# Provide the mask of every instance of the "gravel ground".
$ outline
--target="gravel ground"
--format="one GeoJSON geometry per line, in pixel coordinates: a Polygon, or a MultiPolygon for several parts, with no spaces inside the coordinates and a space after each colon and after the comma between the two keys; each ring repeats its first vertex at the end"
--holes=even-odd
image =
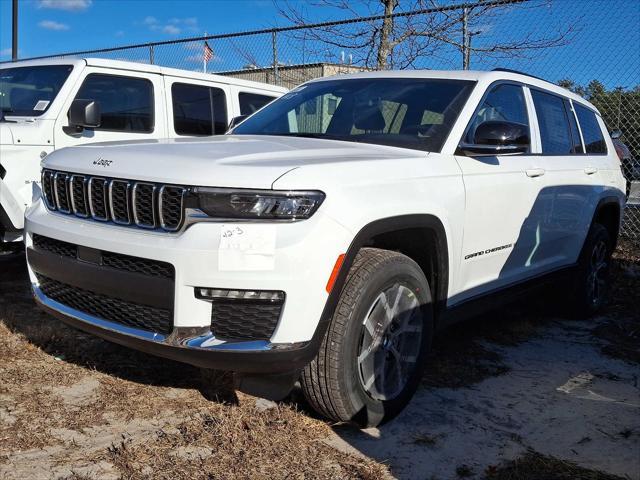
{"type": "Polygon", "coordinates": [[[279,478],[358,479],[398,478],[407,479],[491,478],[502,479],[640,479],[640,246],[624,243],[615,254],[613,300],[605,315],[584,323],[557,318],[550,306],[527,301],[449,329],[437,339],[427,375],[411,405],[394,421],[378,429],[359,431],[345,425],[329,425],[310,412],[298,391],[279,405],[234,392],[228,376],[221,376],[218,384],[204,388],[196,369],[135,352],[74,331],[36,309],[30,297],[25,269],[20,260],[0,264],[0,478],[15,479],[279,478]]]}

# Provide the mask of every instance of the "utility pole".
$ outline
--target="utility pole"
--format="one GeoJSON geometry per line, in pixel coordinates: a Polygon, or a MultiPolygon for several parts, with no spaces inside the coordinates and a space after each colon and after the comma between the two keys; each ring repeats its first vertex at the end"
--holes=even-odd
{"type": "Polygon", "coordinates": [[[13,0],[12,3],[12,60],[15,61],[18,59],[18,0],[13,0]]]}

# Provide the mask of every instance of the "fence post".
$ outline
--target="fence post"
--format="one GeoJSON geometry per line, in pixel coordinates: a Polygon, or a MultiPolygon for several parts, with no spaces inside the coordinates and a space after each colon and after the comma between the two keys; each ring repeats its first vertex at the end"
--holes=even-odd
{"type": "Polygon", "coordinates": [[[149,62],[152,66],[154,63],[154,47],[155,46],[151,45],[149,47],[149,62]]]}
{"type": "Polygon", "coordinates": [[[468,7],[463,7],[462,26],[462,37],[463,35],[462,44],[463,66],[463,70],[468,70],[470,61],[470,36],[468,28],[468,15],[469,11],[468,7]]]}
{"type": "Polygon", "coordinates": [[[277,33],[275,29],[272,32],[272,43],[273,63],[274,81],[276,85],[280,85],[278,70],[278,63],[277,40],[277,33]]]}

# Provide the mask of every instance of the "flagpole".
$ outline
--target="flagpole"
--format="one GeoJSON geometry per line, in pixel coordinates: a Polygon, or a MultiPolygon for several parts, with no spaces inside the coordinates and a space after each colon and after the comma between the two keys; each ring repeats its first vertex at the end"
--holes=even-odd
{"type": "MultiPolygon", "coordinates": [[[[203,57],[203,73],[207,73],[207,63],[205,51],[206,49],[206,41],[207,40],[205,39],[203,45],[203,49],[202,53],[203,57]]],[[[207,35],[207,34],[205,31],[204,34],[205,38],[206,38],[207,35]]]]}

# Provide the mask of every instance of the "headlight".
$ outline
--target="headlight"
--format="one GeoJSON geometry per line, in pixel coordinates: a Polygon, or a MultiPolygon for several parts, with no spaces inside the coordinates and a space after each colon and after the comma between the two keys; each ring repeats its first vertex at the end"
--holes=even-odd
{"type": "Polygon", "coordinates": [[[189,207],[199,210],[208,217],[217,219],[276,220],[286,220],[291,221],[307,219],[318,209],[325,197],[324,193],[317,191],[287,191],[227,189],[202,187],[194,187],[189,207]]]}

